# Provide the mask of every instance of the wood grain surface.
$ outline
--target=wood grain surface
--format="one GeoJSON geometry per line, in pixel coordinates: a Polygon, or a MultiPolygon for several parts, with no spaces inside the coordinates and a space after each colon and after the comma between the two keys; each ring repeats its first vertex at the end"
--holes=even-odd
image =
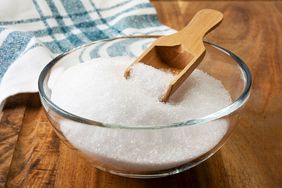
{"type": "Polygon", "coordinates": [[[261,187],[266,188],[271,187],[278,188],[282,186],[282,61],[282,2],[276,1],[267,2],[261,1],[238,2],[234,1],[219,1],[215,2],[209,1],[153,1],[161,21],[165,24],[174,28],[179,29],[186,25],[191,17],[199,10],[205,8],[210,8],[222,11],[225,17],[221,25],[217,30],[210,33],[207,38],[233,51],[244,59],[250,67],[254,80],[251,97],[242,112],[239,123],[233,134],[221,150],[208,160],[186,172],[165,178],[142,180],[119,177],[97,170],[62,143],[58,139],[47,120],[42,108],[37,94],[24,94],[10,97],[0,116],[0,187],[79,187],[194,187],[261,187]]]}

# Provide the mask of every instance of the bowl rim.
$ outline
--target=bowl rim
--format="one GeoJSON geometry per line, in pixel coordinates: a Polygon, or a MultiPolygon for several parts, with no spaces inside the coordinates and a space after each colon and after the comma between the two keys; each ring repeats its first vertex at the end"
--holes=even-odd
{"type": "Polygon", "coordinates": [[[172,128],[179,127],[188,126],[205,123],[221,118],[230,114],[237,110],[245,104],[248,99],[250,95],[251,88],[252,82],[252,78],[251,73],[248,67],[242,59],[235,54],[229,50],[214,43],[207,41],[203,42],[215,48],[229,56],[238,66],[243,76],[244,83],[244,87],[240,96],[234,101],[229,105],[217,111],[205,116],[199,118],[191,119],[186,121],[173,123],[169,124],[147,125],[126,125],[105,123],[81,117],[64,110],[52,102],[52,100],[46,95],[44,87],[44,82],[46,77],[53,66],[58,63],[60,59],[71,53],[75,51],[98,43],[116,40],[122,39],[145,38],[158,38],[163,35],[149,35],[151,36],[143,35],[137,36],[125,36],[99,40],[88,43],[72,49],[57,56],[44,67],[39,76],[38,83],[39,95],[44,108],[48,117],[48,112],[43,104],[47,104],[49,108],[65,118],[81,123],[101,127],[109,128],[130,129],[155,129],[172,128]]]}

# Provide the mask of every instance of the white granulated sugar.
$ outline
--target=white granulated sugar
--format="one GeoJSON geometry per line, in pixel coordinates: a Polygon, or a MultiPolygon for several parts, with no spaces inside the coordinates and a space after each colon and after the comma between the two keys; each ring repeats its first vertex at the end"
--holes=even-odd
{"type": "MultiPolygon", "coordinates": [[[[106,59],[100,58],[68,68],[56,81],[52,90],[51,100],[65,110],[80,116],[102,122],[114,124],[139,125],[169,124],[207,115],[229,105],[231,101],[229,94],[218,80],[199,70],[195,70],[170,99],[166,104],[159,102],[159,98],[173,77],[172,75],[143,64],[135,65],[128,80],[123,77],[124,70],[133,60],[127,56],[106,59]]],[[[88,155],[92,156],[101,161],[118,169],[129,171],[152,171],[168,169],[184,164],[212,149],[223,137],[228,127],[228,120],[219,120],[200,125],[186,127],[155,130],[137,130],[113,129],[84,125],[67,120],[61,120],[60,127],[62,132],[71,143],[88,155]]]]}

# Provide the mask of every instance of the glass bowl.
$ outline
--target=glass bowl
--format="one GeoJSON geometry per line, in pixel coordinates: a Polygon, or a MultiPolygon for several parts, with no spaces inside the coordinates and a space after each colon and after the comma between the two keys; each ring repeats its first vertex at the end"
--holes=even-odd
{"type": "Polygon", "coordinates": [[[150,178],[167,176],[178,173],[193,167],[207,159],[221,148],[237,124],[239,111],[246,102],[250,94],[250,90],[252,81],[250,71],[244,62],[237,56],[224,48],[209,42],[205,42],[206,54],[202,62],[198,68],[219,80],[230,94],[232,99],[232,103],[225,107],[206,116],[195,119],[188,119],[183,122],[176,122],[172,124],[160,125],[123,125],[109,124],[81,117],[66,111],[53,103],[50,98],[52,90],[50,89],[55,80],[53,75],[59,75],[65,70],[70,67],[83,62],[100,57],[130,56],[136,57],[151,43],[159,36],[133,36],[129,37],[122,37],[97,41],[91,43],[74,49],[58,56],[47,65],[41,72],[38,83],[40,98],[49,120],[58,136],[70,149],[74,150],[84,157],[97,168],[106,171],[110,173],[128,177],[141,178],[150,178]],[[216,127],[221,130],[224,130],[216,141],[206,138],[206,131],[209,131],[211,127],[216,127]],[[175,159],[168,157],[173,155],[176,151],[186,151],[186,154],[175,159]],[[193,136],[191,143],[181,140],[183,132],[188,136],[193,136]],[[198,152],[192,152],[189,154],[190,149],[198,152]],[[167,135],[164,139],[161,135],[167,135]],[[110,152],[108,148],[114,148],[110,152]]]}

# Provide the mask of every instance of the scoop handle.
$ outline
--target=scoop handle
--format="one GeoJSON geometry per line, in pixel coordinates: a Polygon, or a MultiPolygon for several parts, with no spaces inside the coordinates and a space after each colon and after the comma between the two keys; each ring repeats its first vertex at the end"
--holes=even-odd
{"type": "Polygon", "coordinates": [[[184,32],[189,34],[193,33],[194,37],[201,38],[202,38],[210,31],[221,22],[223,18],[223,14],[220,12],[216,10],[210,9],[203,9],[199,11],[198,11],[189,23],[188,25],[183,28],[180,32],[184,32]]]}
{"type": "Polygon", "coordinates": [[[181,70],[171,82],[169,86],[164,94],[161,98],[161,102],[166,102],[169,98],[177,89],[187,78],[199,64],[202,60],[204,56],[205,52],[205,48],[203,42],[203,37],[220,23],[223,18],[223,14],[218,11],[210,9],[203,9],[196,13],[196,14],[192,19],[187,26],[177,33],[177,35],[182,36],[180,43],[187,49],[190,51],[193,57],[188,63],[185,68],[181,70]]]}

